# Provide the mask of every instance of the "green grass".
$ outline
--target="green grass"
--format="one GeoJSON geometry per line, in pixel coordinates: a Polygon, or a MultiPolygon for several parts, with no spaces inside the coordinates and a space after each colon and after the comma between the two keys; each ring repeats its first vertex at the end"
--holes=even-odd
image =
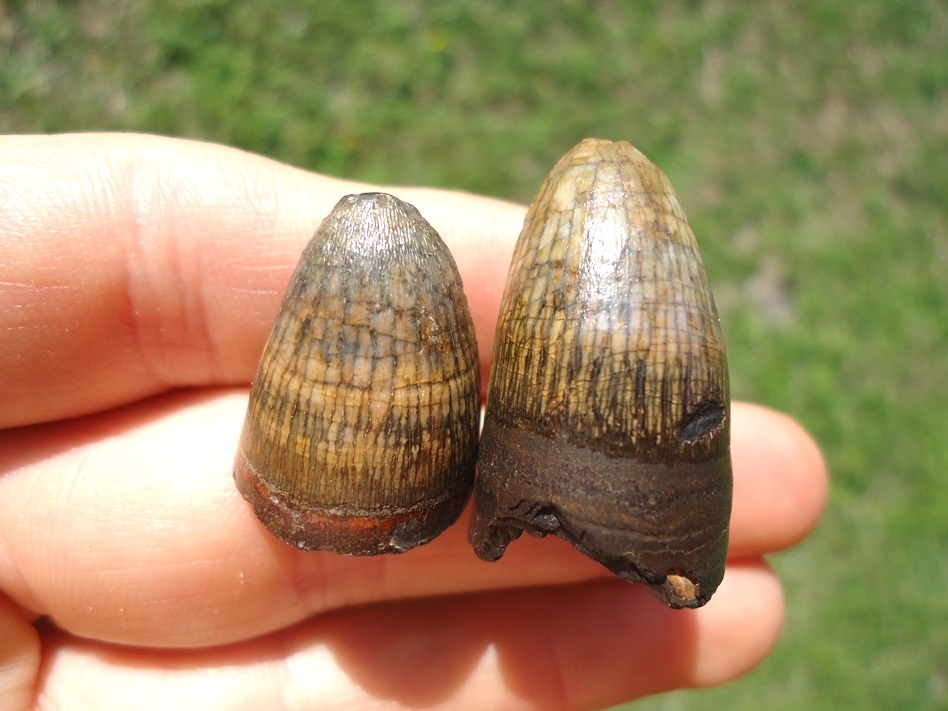
{"type": "Polygon", "coordinates": [[[138,130],[198,137],[235,145],[322,172],[380,182],[442,185],[527,201],[559,155],[585,135],[630,139],[668,173],[699,235],[728,338],[735,395],[789,411],[815,433],[830,463],[833,480],[829,509],[816,535],[773,561],[786,582],[790,617],[775,655],[746,678],[719,689],[676,693],[637,703],[642,709],[931,709],[948,707],[948,219],[944,205],[948,176],[948,10],[943,3],[825,0],[807,3],[709,2],[364,2],[87,1],[24,0],[0,5],[0,131],[13,132],[95,129],[138,130]]]}

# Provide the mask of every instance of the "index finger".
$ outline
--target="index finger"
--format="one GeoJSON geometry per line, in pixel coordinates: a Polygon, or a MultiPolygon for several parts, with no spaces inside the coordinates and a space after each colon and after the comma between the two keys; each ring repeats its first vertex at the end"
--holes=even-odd
{"type": "MultiPolygon", "coordinates": [[[[0,380],[5,390],[0,410],[0,428],[92,413],[176,387],[249,382],[288,280],[306,241],[341,195],[371,189],[367,185],[315,175],[261,157],[218,145],[146,135],[88,135],[36,137],[20,136],[0,139],[0,348],[0,380]]],[[[489,357],[495,322],[511,252],[523,219],[523,208],[490,198],[430,189],[389,188],[394,193],[415,204],[440,233],[455,255],[472,309],[484,368],[489,357]]]]}

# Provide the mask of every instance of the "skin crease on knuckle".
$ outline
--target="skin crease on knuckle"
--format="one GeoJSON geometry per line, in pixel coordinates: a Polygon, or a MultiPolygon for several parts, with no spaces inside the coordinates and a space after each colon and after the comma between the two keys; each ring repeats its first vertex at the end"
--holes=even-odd
{"type": "MultiPolygon", "coordinates": [[[[752,557],[790,545],[803,537],[815,523],[825,497],[825,473],[818,451],[806,435],[792,420],[755,406],[734,406],[734,460],[737,502],[733,518],[732,554],[752,557]],[[772,478],[779,475],[787,479],[782,489],[775,487],[772,478]],[[751,511],[750,501],[758,511],[751,511]],[[758,472],[765,476],[750,476],[758,472]]],[[[660,688],[651,688],[636,676],[639,682],[628,681],[624,688],[618,689],[616,679],[628,678],[627,672],[620,671],[614,664],[624,664],[642,649],[641,645],[633,649],[598,649],[599,655],[607,652],[614,665],[602,664],[600,687],[609,698],[596,699],[584,696],[581,689],[590,686],[590,679],[596,678],[595,667],[571,681],[562,680],[570,668],[582,669],[581,659],[573,664],[567,659],[560,659],[557,687],[563,689],[553,706],[587,708],[619,702],[632,696],[682,685],[698,685],[718,682],[742,672],[766,653],[779,627],[780,614],[774,612],[783,606],[779,594],[779,586],[769,573],[758,572],[749,577],[738,567],[733,580],[736,587],[729,593],[727,578],[722,589],[722,603],[706,610],[698,613],[675,613],[691,616],[696,620],[693,642],[681,644],[691,661],[680,665],[677,674],[658,675],[660,688]],[[729,623],[723,622],[725,610],[739,609],[739,601],[747,602],[754,585],[770,593],[762,593],[759,614],[761,632],[753,637],[753,642],[740,648],[732,658],[716,662],[705,643],[726,638],[729,623]],[[760,583],[765,579],[769,581],[761,588],[760,583]]],[[[158,671],[169,662],[168,652],[139,651],[125,655],[121,648],[112,648],[94,641],[79,643],[68,636],[58,636],[58,653],[44,663],[43,674],[39,675],[39,646],[36,628],[21,608],[15,605],[0,608],[0,638],[7,640],[0,645],[0,708],[9,700],[12,708],[29,708],[33,703],[23,700],[39,690],[51,708],[69,708],[67,686],[62,682],[70,677],[73,684],[83,685],[84,669],[98,675],[103,684],[100,699],[105,700],[111,691],[119,698],[123,672],[129,678],[138,677],[155,694],[144,700],[167,699],[162,690],[186,700],[197,698],[199,686],[192,677],[187,681],[174,681],[168,673],[158,671]],[[110,653],[103,658],[102,653],[110,649],[110,653]],[[32,690],[24,692],[31,683],[32,690]]],[[[237,167],[236,173],[252,174],[256,171],[265,175],[265,179],[278,182],[293,195],[299,195],[319,185],[331,185],[333,194],[351,191],[352,186],[310,177],[298,171],[280,168],[270,161],[216,147],[150,138],[121,138],[85,137],[77,140],[81,147],[71,146],[65,138],[57,137],[50,148],[49,155],[72,151],[78,157],[91,150],[94,156],[113,155],[114,146],[121,146],[117,153],[133,154],[135,163],[157,162],[186,164],[185,155],[193,153],[196,147],[201,157],[210,158],[218,165],[237,167]]],[[[417,707],[425,691],[398,690],[399,674],[387,678],[383,669],[371,664],[360,666],[353,660],[361,655],[361,642],[347,636],[346,629],[353,629],[359,611],[345,611],[318,616],[312,623],[300,623],[308,630],[331,629],[336,641],[335,647],[327,643],[325,634],[298,638],[300,659],[324,665],[326,678],[335,680],[332,689],[341,694],[363,693],[363,702],[374,692],[406,707],[417,707]],[[306,650],[324,649],[333,652],[317,660],[302,653],[306,650]],[[360,686],[363,692],[353,692],[360,686]]],[[[242,363],[234,372],[208,376],[204,362],[195,367],[192,373],[176,373],[173,377],[183,380],[179,384],[203,384],[205,380],[247,381],[247,371],[253,368],[253,345],[262,339],[261,331],[269,328],[263,312],[274,308],[281,288],[277,284],[289,275],[284,271],[271,274],[266,270],[256,272],[258,279],[265,278],[250,285],[249,291],[260,288],[266,293],[271,306],[250,308],[248,295],[228,293],[225,283],[230,278],[218,273],[219,280],[198,300],[226,299],[229,305],[214,320],[223,320],[224,315],[246,310],[254,323],[237,331],[219,332],[208,340],[208,346],[218,353],[210,362],[225,362],[221,355],[231,349],[242,363]]],[[[440,226],[449,222],[436,210],[432,210],[433,222],[459,257],[459,267],[467,289],[474,285],[479,296],[470,300],[479,340],[488,355],[493,336],[490,322],[495,316],[503,285],[503,274],[498,280],[495,269],[486,270],[485,263],[508,251],[509,245],[501,241],[484,255],[466,246],[475,235],[460,228],[440,226]],[[490,277],[478,276],[490,271],[490,277]]],[[[515,649],[515,643],[499,656],[484,656],[483,648],[474,658],[481,662],[472,666],[462,664],[451,678],[456,682],[450,689],[441,688],[443,694],[457,693],[456,702],[466,692],[478,696],[472,688],[473,680],[484,674],[484,683],[479,690],[482,695],[488,683],[494,688],[507,689],[498,698],[498,708],[525,707],[543,698],[543,691],[530,688],[529,675],[518,676],[515,649]]],[[[66,394],[76,400],[57,413],[56,377],[65,378],[69,372],[52,373],[53,381],[47,386],[36,375],[43,363],[36,363],[33,378],[26,381],[34,388],[49,387],[49,393],[36,399],[38,408],[29,416],[35,421],[48,420],[82,412],[91,412],[134,400],[154,384],[144,388],[132,372],[129,380],[117,379],[120,386],[92,405],[79,405],[79,399],[88,397],[95,389],[96,383],[66,394]]],[[[246,688],[246,694],[252,694],[253,685],[265,686],[265,670],[272,670],[278,658],[280,668],[286,670],[289,659],[283,659],[279,652],[268,662],[268,655],[255,657],[248,646],[248,658],[216,658],[212,653],[192,651],[181,653],[178,670],[197,674],[203,663],[205,672],[215,669],[254,669],[243,678],[238,673],[233,679],[236,688],[246,688]]],[[[249,249],[252,230],[238,235],[232,243],[226,231],[233,226],[228,224],[211,226],[204,224],[213,247],[208,247],[209,252],[218,251],[233,260],[238,257],[227,249],[249,249]]],[[[19,531],[20,536],[33,526],[30,511],[20,512],[11,517],[7,508],[0,527],[0,568],[9,568],[11,559],[10,544],[16,537],[14,520],[23,522],[25,529],[19,531]]],[[[285,236],[294,233],[295,223],[305,223],[325,206],[300,208],[303,200],[297,197],[295,208],[305,215],[282,216],[274,229],[289,244],[298,242],[298,238],[285,236]]],[[[0,481],[0,497],[5,498],[4,489],[21,499],[33,484],[28,481],[30,466],[20,467],[16,477],[5,466],[0,481]]],[[[11,575],[9,569],[0,572],[0,580],[10,581],[19,576],[24,579],[34,576],[44,561],[25,556],[16,563],[17,575],[11,575]]],[[[67,321],[72,309],[82,305],[82,291],[77,286],[71,293],[72,303],[67,298],[44,317],[49,324],[57,315],[67,321]]],[[[437,204],[441,198],[465,204],[465,196],[445,196],[435,191],[416,191],[420,198],[417,203],[437,204]]],[[[519,208],[489,201],[487,205],[495,205],[505,217],[495,218],[500,223],[514,223],[523,216],[519,208]]],[[[376,622],[394,623],[384,605],[370,605],[366,610],[376,622]]],[[[101,369],[111,363],[97,356],[91,361],[73,359],[72,368],[101,369]]],[[[29,607],[39,614],[46,614],[50,606],[62,603],[40,595],[29,607]]],[[[217,503],[224,517],[235,515],[227,512],[241,502],[230,492],[217,503]]],[[[190,230],[199,224],[194,216],[179,212],[177,230],[190,230]]],[[[79,286],[94,290],[104,277],[100,273],[79,273],[81,279],[92,278],[79,286]]],[[[58,588],[60,595],[74,594],[91,581],[73,581],[58,588]]],[[[4,437],[0,452],[5,460],[16,447],[15,439],[4,437]]],[[[275,636],[267,643],[272,645],[289,630],[298,630],[298,624],[291,627],[275,627],[275,636]]],[[[34,581],[28,581],[27,585],[17,585],[16,601],[23,600],[34,581]]],[[[294,676],[300,695],[319,693],[294,676]]],[[[645,600],[629,609],[661,609],[645,600]]],[[[355,626],[364,625],[365,641],[372,638],[371,627],[364,619],[355,626]]],[[[446,696],[440,699],[428,697],[424,700],[451,707],[446,696]]],[[[62,554],[64,549],[52,547],[47,552],[49,559],[62,554]]],[[[287,569],[268,569],[267,574],[278,577],[286,574],[287,569]]],[[[151,346],[167,349],[170,344],[158,337],[151,346]]],[[[82,353],[82,340],[74,340],[69,349],[82,353]]],[[[45,236],[61,239],[62,230],[58,228],[45,236]]],[[[588,639],[583,642],[594,652],[597,643],[588,639]]],[[[231,577],[221,574],[220,586],[227,585],[231,577]]],[[[71,217],[73,223],[82,221],[81,211],[71,217]]],[[[398,584],[388,588],[389,594],[398,594],[398,584]]],[[[237,693],[231,700],[233,707],[240,707],[237,693]]],[[[106,439],[94,446],[108,448],[110,443],[106,439]]],[[[407,644],[410,638],[396,636],[394,640],[407,644]]],[[[205,206],[198,200],[191,208],[201,210],[205,206]]],[[[507,572],[507,585],[518,576],[507,572]]],[[[101,342],[101,337],[94,330],[84,338],[93,336],[101,342]]],[[[86,324],[92,323],[97,316],[93,313],[87,317],[86,324]]],[[[50,452],[55,448],[40,448],[33,453],[50,452]]],[[[0,152],[9,151],[9,145],[0,143],[0,152]]],[[[531,650],[526,645],[521,653],[529,657],[531,650]]],[[[247,642],[260,650],[256,638],[247,642]]],[[[44,334],[34,329],[32,337],[39,338],[44,334]]],[[[25,392],[20,396],[24,402],[29,401],[29,394],[25,392]]],[[[29,141],[29,151],[37,147],[36,141],[29,141]]],[[[6,358],[2,367],[10,368],[11,359],[6,358]]],[[[237,269],[240,262],[231,261],[231,270],[237,269]]],[[[410,608],[397,608],[403,616],[410,608]]],[[[630,624],[630,634],[640,628],[630,624]]],[[[628,592],[629,597],[638,598],[638,593],[628,592]]],[[[173,352],[169,350],[161,357],[168,358],[173,352]]],[[[102,301],[91,301],[101,309],[102,301]]],[[[41,625],[45,635],[51,628],[41,625]]],[[[157,210],[158,206],[152,205],[146,210],[157,210]]],[[[495,584],[502,586],[502,575],[495,584]]],[[[645,621],[637,621],[635,625],[646,625],[645,621]]],[[[67,456],[61,463],[67,465],[69,460],[67,456]]],[[[192,270],[192,280],[199,275],[192,270]]],[[[485,601],[483,610],[491,609],[485,601]]],[[[286,255],[278,255],[277,259],[286,259],[286,255]]],[[[484,635],[473,635],[484,641],[484,635]]],[[[162,388],[175,383],[163,383],[162,388]]],[[[276,698],[288,698],[288,693],[276,698]]],[[[259,246],[250,251],[259,252],[259,246]]]]}

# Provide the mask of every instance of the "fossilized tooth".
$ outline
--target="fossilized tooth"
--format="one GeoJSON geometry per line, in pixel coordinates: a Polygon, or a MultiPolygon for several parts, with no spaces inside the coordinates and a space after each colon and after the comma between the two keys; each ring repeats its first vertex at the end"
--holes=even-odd
{"type": "Polygon", "coordinates": [[[723,578],[732,490],[729,448],[729,391],[725,347],[714,303],[693,232],[665,175],[628,143],[586,139],[557,163],[532,203],[514,253],[497,325],[470,536],[477,555],[495,561],[521,532],[558,535],[624,579],[643,583],[670,607],[699,607],[708,600],[723,578]]]}
{"type": "Polygon", "coordinates": [[[413,206],[384,193],[343,197],[319,227],[293,275],[254,380],[235,464],[234,481],[261,521],[278,538],[301,549],[322,549],[349,555],[399,553],[431,540],[457,519],[467,500],[473,483],[480,406],[477,351],[472,320],[455,263],[442,239],[413,206]]]}

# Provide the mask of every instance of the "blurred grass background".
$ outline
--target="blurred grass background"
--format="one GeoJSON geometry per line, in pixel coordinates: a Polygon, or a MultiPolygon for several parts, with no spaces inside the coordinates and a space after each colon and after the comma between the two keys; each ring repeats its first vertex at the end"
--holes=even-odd
{"type": "Polygon", "coordinates": [[[0,132],[135,130],[204,138],[244,148],[325,173],[379,182],[454,187],[526,202],[559,156],[585,135],[628,139],[665,170],[677,190],[701,243],[728,339],[734,394],[790,412],[815,433],[832,468],[831,500],[823,523],[810,541],[772,560],[786,582],[789,615],[777,652],[747,677],[719,689],[678,692],[632,704],[637,709],[948,709],[948,215],[948,5],[941,1],[821,0],[801,4],[737,0],[461,2],[304,0],[299,2],[198,0],[0,1],[0,132]]]}

